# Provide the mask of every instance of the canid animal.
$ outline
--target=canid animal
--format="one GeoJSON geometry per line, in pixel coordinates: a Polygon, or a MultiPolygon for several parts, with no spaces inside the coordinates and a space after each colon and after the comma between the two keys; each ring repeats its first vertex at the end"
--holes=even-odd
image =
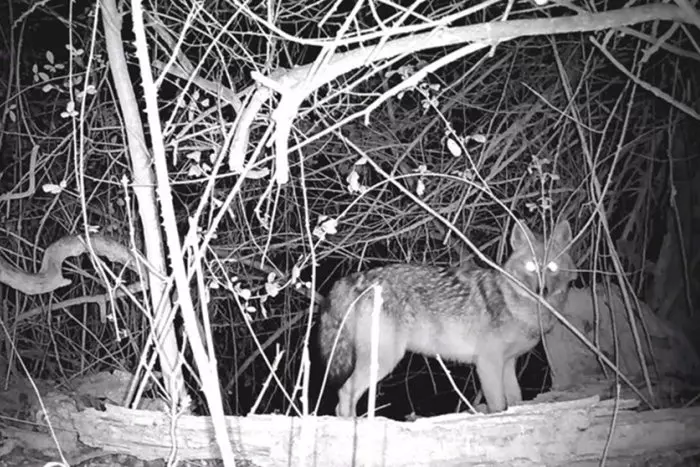
{"type": "MultiPolygon", "coordinates": [[[[357,402],[369,387],[374,283],[380,285],[383,302],[379,313],[378,364],[377,382],[389,374],[408,351],[475,365],[489,411],[496,412],[523,401],[516,375],[516,358],[536,346],[542,334],[550,330],[556,318],[523,288],[500,271],[475,267],[449,268],[402,264],[395,264],[353,274],[338,281],[332,288],[325,302],[320,320],[319,347],[328,365],[330,378],[341,385],[336,415],[348,417],[354,416],[357,402]]],[[[571,240],[571,230],[568,222],[564,221],[556,226],[547,244],[522,223],[515,225],[510,236],[511,255],[502,267],[533,293],[543,298],[556,309],[560,309],[566,299],[570,282],[575,279],[574,264],[567,251],[571,240]]]]}

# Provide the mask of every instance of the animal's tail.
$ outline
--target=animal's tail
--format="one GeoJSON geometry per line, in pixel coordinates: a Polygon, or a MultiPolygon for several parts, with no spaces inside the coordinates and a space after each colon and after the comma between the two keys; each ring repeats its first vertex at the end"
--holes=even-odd
{"type": "Polygon", "coordinates": [[[342,280],[333,287],[322,308],[322,313],[320,319],[319,345],[322,356],[328,367],[328,374],[331,382],[340,384],[348,378],[354,369],[356,355],[351,330],[352,316],[346,317],[348,309],[352,302],[351,292],[342,280]]]}

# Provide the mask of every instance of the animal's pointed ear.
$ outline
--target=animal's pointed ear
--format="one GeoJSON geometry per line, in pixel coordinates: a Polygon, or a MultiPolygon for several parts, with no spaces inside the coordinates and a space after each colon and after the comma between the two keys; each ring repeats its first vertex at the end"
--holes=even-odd
{"type": "Polygon", "coordinates": [[[566,246],[570,244],[572,239],[572,234],[570,225],[567,219],[557,224],[554,230],[553,235],[553,241],[558,245],[562,246],[566,246]]]}
{"type": "Polygon", "coordinates": [[[512,249],[517,250],[523,248],[530,248],[530,245],[534,245],[536,242],[536,238],[532,232],[529,228],[523,221],[520,221],[515,223],[512,230],[510,238],[510,242],[512,249]]]}

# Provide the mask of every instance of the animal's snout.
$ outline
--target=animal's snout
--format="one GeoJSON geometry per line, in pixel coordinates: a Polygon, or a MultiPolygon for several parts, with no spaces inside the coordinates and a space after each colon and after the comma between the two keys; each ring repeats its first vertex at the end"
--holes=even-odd
{"type": "Polygon", "coordinates": [[[548,297],[549,295],[550,290],[547,284],[538,284],[536,288],[536,292],[543,297],[548,297]]]}

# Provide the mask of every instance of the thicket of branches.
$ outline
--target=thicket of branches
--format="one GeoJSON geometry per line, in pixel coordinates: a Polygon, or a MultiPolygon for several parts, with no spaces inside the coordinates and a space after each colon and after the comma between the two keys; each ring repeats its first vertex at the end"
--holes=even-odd
{"type": "MultiPolygon", "coordinates": [[[[379,10],[364,4],[355,12],[326,3],[285,2],[238,3],[160,4],[146,15],[149,50],[159,89],[159,105],[180,236],[184,242],[192,217],[201,208],[196,233],[215,235],[203,259],[196,262],[188,249],[186,265],[197,272],[191,286],[197,310],[208,315],[217,351],[221,386],[231,395],[230,413],[247,413],[258,398],[258,412],[290,410],[289,394],[297,387],[313,299],[316,303],[335,278],[351,271],[397,261],[455,265],[469,261],[474,253],[459,237],[460,232],[496,263],[508,252],[503,236],[517,215],[536,230],[547,231],[558,218],[568,218],[578,238],[574,250],[583,285],[595,281],[628,287],[663,316],[687,326],[696,289],[698,252],[692,249],[693,222],[697,222],[697,114],[685,106],[698,101],[698,31],[667,22],[650,22],[611,32],[524,37],[467,55],[431,73],[418,83],[365,113],[380,96],[428,64],[456,50],[458,46],[406,54],[346,73],[305,100],[289,136],[290,181],[279,187],[265,170],[275,170],[273,149],[255,147],[271,126],[269,111],[252,124],[249,150],[263,151],[254,168],[260,176],[243,179],[215,162],[222,156],[237,115],[236,100],[245,101],[253,70],[263,74],[315,61],[324,40],[337,37],[338,53],[393,36],[389,26],[407,11],[382,3],[379,10]],[[226,208],[222,222],[212,228],[212,218],[226,208]],[[377,33],[360,45],[354,37],[377,33]],[[271,365],[279,379],[268,384],[271,365]],[[216,176],[214,187],[205,197],[205,187],[216,176]],[[220,204],[234,190],[231,205],[220,204]]],[[[64,235],[96,229],[140,250],[143,235],[130,185],[132,171],[126,145],[126,125],[119,111],[105,51],[102,26],[93,9],[73,12],[43,3],[31,10],[18,1],[3,21],[2,118],[0,139],[1,255],[25,270],[34,271],[45,247],[64,235]],[[32,36],[41,29],[55,31],[49,43],[32,36]]],[[[32,298],[3,287],[2,291],[3,346],[8,355],[14,346],[34,377],[66,379],[111,367],[133,370],[149,337],[142,295],[118,298],[103,313],[88,297],[106,293],[105,284],[88,260],[76,260],[66,268],[75,285],[32,298]],[[84,297],[69,306],[49,306],[84,297]]],[[[464,2],[418,2],[405,24],[419,27],[464,12],[464,2]]],[[[515,3],[508,19],[570,15],[561,7],[515,3]]],[[[507,4],[501,2],[451,21],[451,26],[501,19],[507,4]]],[[[126,52],[134,52],[128,13],[123,33],[126,52]]],[[[141,78],[134,62],[130,72],[137,94],[142,93],[141,78]]],[[[137,280],[126,273],[124,283],[137,280]]]]}

